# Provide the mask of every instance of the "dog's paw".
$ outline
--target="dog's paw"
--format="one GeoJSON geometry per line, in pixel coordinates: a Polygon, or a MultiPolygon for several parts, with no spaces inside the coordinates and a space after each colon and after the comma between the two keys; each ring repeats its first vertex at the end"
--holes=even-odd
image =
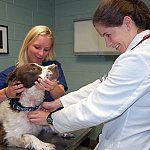
{"type": "Polygon", "coordinates": [[[41,142],[40,143],[36,143],[36,146],[33,148],[36,150],[56,150],[55,145],[53,144],[41,142]]]}
{"type": "Polygon", "coordinates": [[[26,148],[38,150],[56,150],[55,147],[55,145],[50,143],[47,143],[43,142],[36,137],[32,135],[31,135],[26,134],[22,136],[23,141],[24,145],[24,148],[26,148]]]}

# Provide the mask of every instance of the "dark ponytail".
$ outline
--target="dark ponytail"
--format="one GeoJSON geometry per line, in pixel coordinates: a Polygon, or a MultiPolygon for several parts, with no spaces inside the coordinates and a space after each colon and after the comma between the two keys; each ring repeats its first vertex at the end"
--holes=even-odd
{"type": "Polygon", "coordinates": [[[98,7],[95,12],[93,16],[93,24],[95,23],[99,23],[109,27],[113,27],[122,25],[124,17],[126,16],[130,16],[131,18],[135,23],[138,28],[142,30],[150,29],[150,11],[148,7],[143,1],[139,0],[102,0],[102,2],[98,7]]]}

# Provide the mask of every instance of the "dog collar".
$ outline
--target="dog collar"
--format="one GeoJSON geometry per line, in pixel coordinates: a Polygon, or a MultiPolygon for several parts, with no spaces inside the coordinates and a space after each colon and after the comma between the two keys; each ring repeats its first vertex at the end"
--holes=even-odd
{"type": "Polygon", "coordinates": [[[40,106],[32,107],[25,107],[21,105],[18,101],[20,99],[11,99],[10,102],[11,109],[12,108],[16,110],[23,111],[33,111],[38,109],[39,107],[40,106]]]}

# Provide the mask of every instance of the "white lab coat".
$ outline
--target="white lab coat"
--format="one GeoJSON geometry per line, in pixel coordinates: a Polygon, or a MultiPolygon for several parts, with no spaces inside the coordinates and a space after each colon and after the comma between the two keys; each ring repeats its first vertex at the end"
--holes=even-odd
{"type": "Polygon", "coordinates": [[[94,126],[104,123],[104,125],[100,142],[96,147],[95,150],[150,150],[150,38],[144,41],[139,45],[132,50],[130,49],[135,46],[145,35],[150,34],[150,30],[146,30],[138,34],[130,44],[126,52],[120,55],[116,60],[107,76],[106,80],[101,83],[98,79],[94,82],[82,88],[77,91],[70,93],[62,97],[61,101],[64,107],[65,108],[52,114],[52,117],[54,121],[54,126],[58,131],[62,132],[66,132],[94,126]]]}

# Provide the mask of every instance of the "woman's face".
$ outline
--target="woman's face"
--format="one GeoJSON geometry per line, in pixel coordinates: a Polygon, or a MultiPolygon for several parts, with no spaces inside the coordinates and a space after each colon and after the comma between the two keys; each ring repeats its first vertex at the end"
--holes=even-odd
{"type": "Polygon", "coordinates": [[[115,49],[121,53],[125,52],[132,40],[134,36],[132,33],[132,32],[129,31],[128,27],[124,22],[121,26],[115,27],[106,27],[100,24],[95,24],[95,28],[100,35],[100,36],[104,37],[106,43],[106,47],[111,47],[115,49]]]}
{"type": "Polygon", "coordinates": [[[33,42],[29,44],[27,51],[28,58],[30,63],[36,63],[41,65],[43,61],[46,57],[47,56],[48,56],[52,43],[52,40],[51,42],[50,37],[46,36],[38,36],[33,42]]]}

